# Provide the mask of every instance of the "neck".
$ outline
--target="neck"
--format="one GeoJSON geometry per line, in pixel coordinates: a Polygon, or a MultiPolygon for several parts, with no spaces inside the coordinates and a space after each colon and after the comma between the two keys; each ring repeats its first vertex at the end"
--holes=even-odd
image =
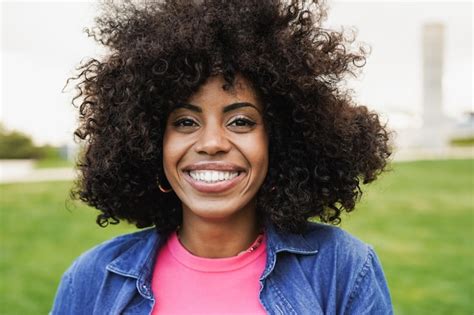
{"type": "Polygon", "coordinates": [[[259,233],[259,228],[256,218],[255,211],[252,212],[253,216],[247,217],[230,219],[214,220],[207,220],[190,215],[188,216],[184,210],[183,215],[183,223],[179,231],[179,237],[180,241],[185,248],[194,255],[209,258],[222,258],[234,256],[250,247],[257,237],[259,233]]]}

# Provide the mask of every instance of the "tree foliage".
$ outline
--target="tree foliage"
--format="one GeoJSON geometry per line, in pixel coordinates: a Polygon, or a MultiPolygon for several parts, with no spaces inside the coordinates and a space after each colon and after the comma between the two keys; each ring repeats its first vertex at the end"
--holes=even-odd
{"type": "Polygon", "coordinates": [[[43,158],[52,154],[52,147],[48,145],[41,147],[35,146],[31,137],[24,133],[15,130],[9,131],[0,122],[0,159],[36,159],[43,158]]]}

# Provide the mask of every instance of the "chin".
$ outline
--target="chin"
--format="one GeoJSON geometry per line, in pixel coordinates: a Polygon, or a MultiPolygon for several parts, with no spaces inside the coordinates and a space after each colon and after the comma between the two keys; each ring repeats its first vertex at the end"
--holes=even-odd
{"type": "Polygon", "coordinates": [[[244,215],[248,215],[246,209],[246,205],[232,205],[232,202],[228,200],[210,201],[209,200],[205,202],[191,202],[191,207],[183,205],[183,212],[185,208],[186,209],[195,216],[199,217],[203,219],[214,220],[222,220],[229,219],[239,214],[244,215]]]}

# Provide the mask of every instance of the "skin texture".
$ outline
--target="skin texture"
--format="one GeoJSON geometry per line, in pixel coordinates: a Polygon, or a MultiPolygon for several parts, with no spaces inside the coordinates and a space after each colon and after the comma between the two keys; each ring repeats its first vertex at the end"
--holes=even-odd
{"type": "Polygon", "coordinates": [[[268,138],[268,172],[256,196],[257,222],[268,221],[283,232],[302,233],[309,218],[334,224],[339,224],[343,212],[353,210],[362,193],[361,186],[375,180],[385,169],[391,153],[389,132],[380,121],[377,114],[354,102],[351,93],[344,88],[344,80],[358,72],[365,62],[365,47],[354,42],[350,33],[327,30],[323,24],[326,14],[325,4],[318,1],[235,0],[223,1],[214,0],[186,1],[169,0],[157,2],[146,1],[136,5],[131,2],[107,1],[89,34],[106,48],[108,53],[100,59],[91,59],[80,65],[77,75],[69,81],[75,83],[78,93],[73,102],[79,109],[79,125],[75,133],[76,139],[82,142],[84,149],[78,161],[79,177],[71,193],[73,198],[78,199],[99,210],[97,223],[102,226],[126,220],[140,227],[154,226],[159,233],[165,234],[176,230],[183,222],[182,202],[189,204],[185,197],[174,192],[164,193],[157,188],[157,181],[167,188],[171,187],[165,176],[163,142],[169,116],[177,104],[189,101],[211,77],[222,75],[225,91],[236,89],[236,79],[242,77],[251,85],[258,98],[268,138]]]}
{"type": "Polygon", "coordinates": [[[268,139],[264,124],[261,105],[254,90],[243,77],[237,76],[234,90],[227,91],[221,87],[226,83],[223,76],[214,76],[209,79],[199,90],[188,99],[186,103],[197,106],[201,112],[185,108],[179,108],[170,113],[166,126],[163,143],[163,162],[166,178],[182,203],[183,221],[180,231],[180,240],[188,250],[198,256],[211,257],[226,257],[234,255],[250,246],[258,234],[258,228],[256,216],[256,195],[267,174],[268,164],[268,139]],[[202,192],[196,189],[185,179],[185,166],[204,162],[224,162],[231,163],[243,169],[242,176],[235,186],[220,192],[202,192]],[[227,105],[244,102],[256,107],[246,106],[223,112],[227,105]]]}

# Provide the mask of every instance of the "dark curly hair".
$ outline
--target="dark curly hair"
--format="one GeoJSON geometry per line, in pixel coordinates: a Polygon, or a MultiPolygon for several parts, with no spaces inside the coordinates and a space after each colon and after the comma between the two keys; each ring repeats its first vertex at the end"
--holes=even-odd
{"type": "Polygon", "coordinates": [[[140,228],[154,225],[161,232],[169,232],[181,223],[182,216],[180,202],[174,193],[164,194],[157,189],[157,178],[165,182],[162,159],[162,141],[167,116],[173,104],[188,99],[211,75],[222,74],[225,80],[224,90],[232,87],[237,73],[244,76],[258,92],[264,106],[264,117],[269,138],[269,171],[257,197],[258,218],[272,221],[278,229],[288,232],[301,232],[309,218],[316,217],[322,222],[339,223],[341,211],[352,211],[361,194],[360,184],[372,182],[385,168],[390,155],[389,134],[376,113],[353,103],[350,90],[344,88],[343,84],[347,75],[355,75],[365,62],[366,51],[344,32],[331,31],[320,26],[326,16],[326,5],[317,1],[237,0],[165,0],[167,1],[134,3],[129,1],[120,4],[110,1],[102,4],[103,11],[87,34],[109,49],[103,60],[92,59],[82,63],[73,79],[79,92],[72,102],[80,108],[79,125],[74,135],[86,144],[77,164],[80,174],[70,195],[100,210],[96,223],[102,226],[125,219],[140,228]]]}

